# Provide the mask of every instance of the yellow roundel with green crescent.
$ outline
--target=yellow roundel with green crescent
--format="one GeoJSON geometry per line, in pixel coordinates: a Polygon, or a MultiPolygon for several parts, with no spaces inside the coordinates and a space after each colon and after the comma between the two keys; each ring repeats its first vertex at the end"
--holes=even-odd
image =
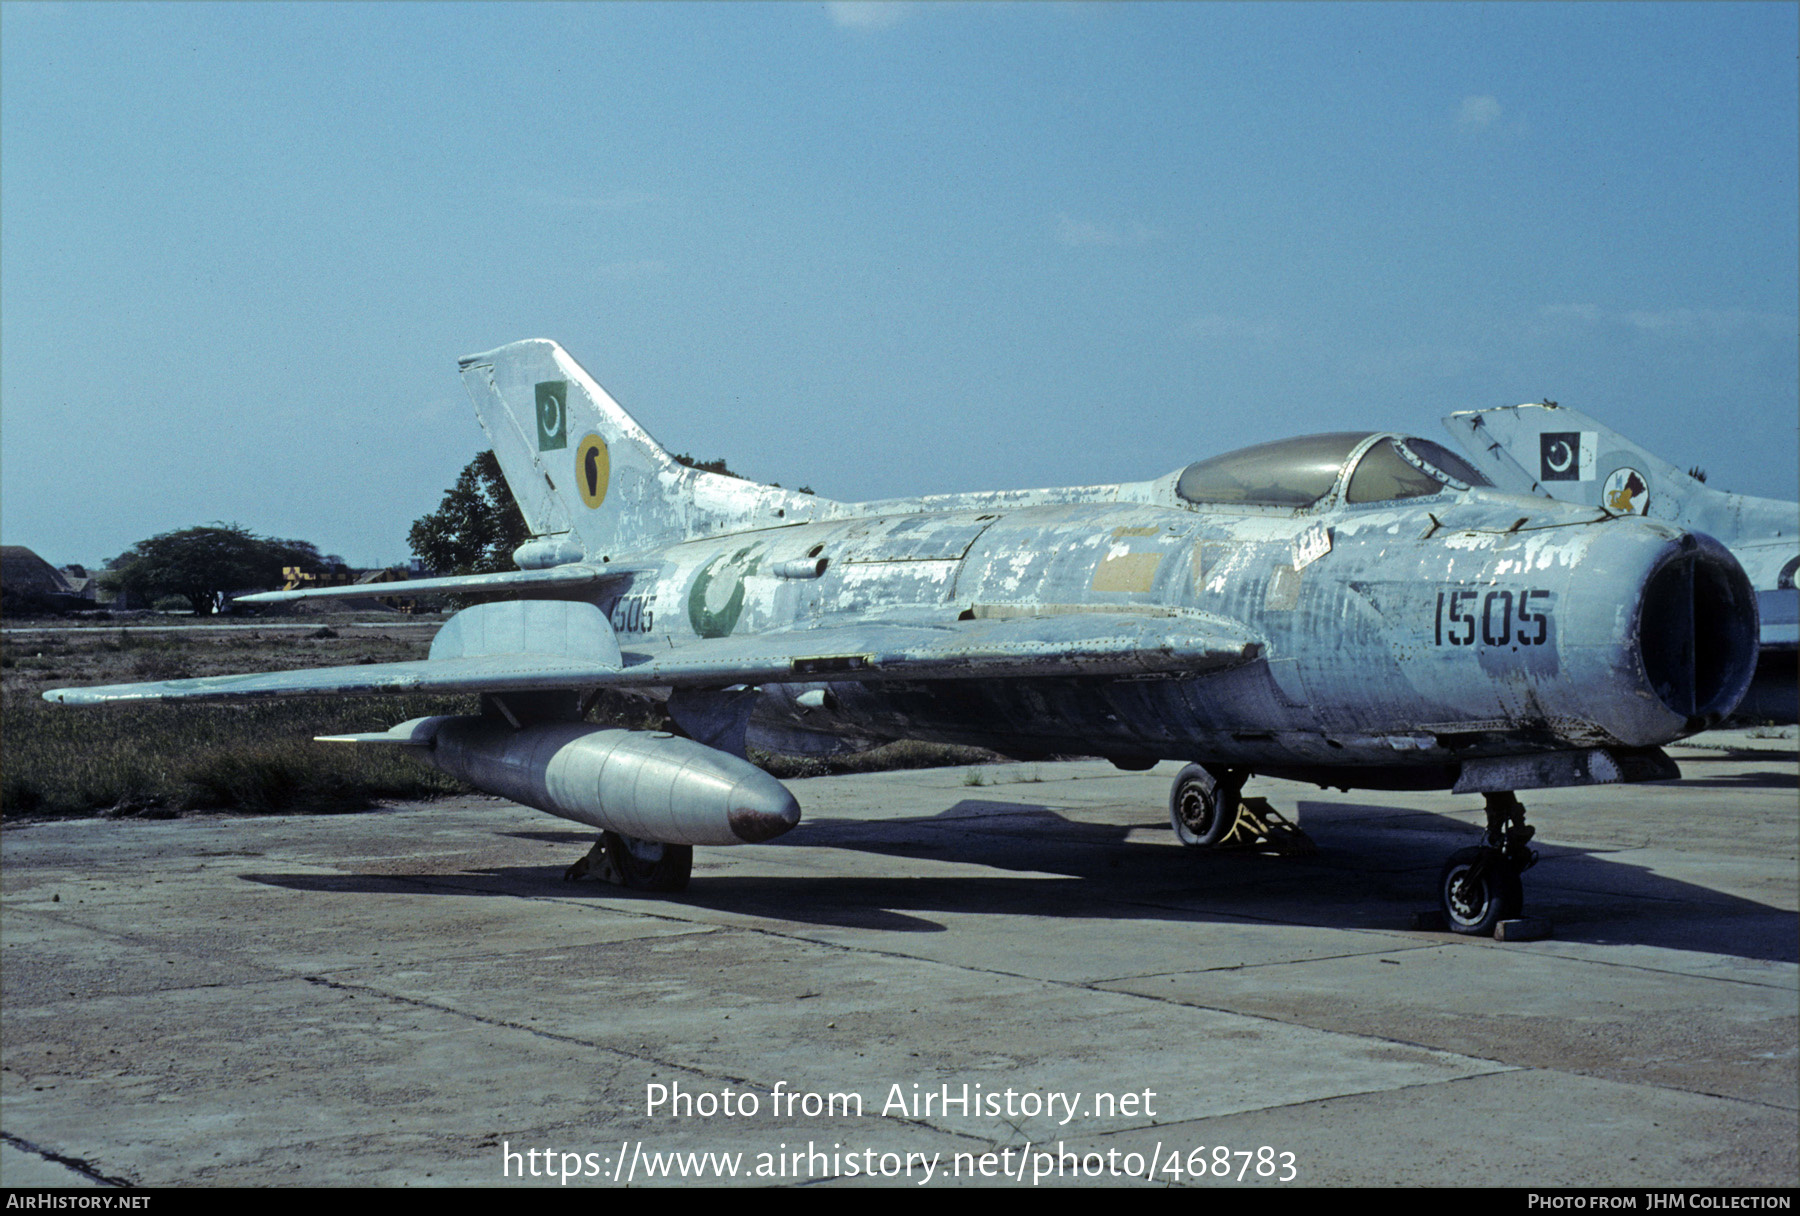
{"type": "Polygon", "coordinates": [[[577,487],[586,506],[590,508],[600,508],[606,496],[610,475],[610,460],[607,446],[599,435],[591,433],[582,439],[575,452],[575,468],[577,487]]]}

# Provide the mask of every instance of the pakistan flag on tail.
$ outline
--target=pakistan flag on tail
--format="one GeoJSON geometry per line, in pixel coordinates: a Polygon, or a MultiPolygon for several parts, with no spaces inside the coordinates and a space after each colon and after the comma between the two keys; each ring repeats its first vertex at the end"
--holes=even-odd
{"type": "Polygon", "coordinates": [[[543,452],[562,449],[567,446],[567,411],[568,383],[565,379],[541,382],[535,385],[538,421],[538,451],[543,452]]]}
{"type": "Polygon", "coordinates": [[[686,468],[657,443],[554,341],[534,338],[459,360],[463,379],[510,488],[534,537],[558,540],[571,561],[577,549],[589,562],[619,558],[704,536],[808,521],[834,505],[816,497],[686,468]]]}

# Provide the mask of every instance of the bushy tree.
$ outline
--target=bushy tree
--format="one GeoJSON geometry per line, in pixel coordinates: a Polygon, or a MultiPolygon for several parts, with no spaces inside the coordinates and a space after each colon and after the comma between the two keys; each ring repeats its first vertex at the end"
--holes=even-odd
{"type": "Polygon", "coordinates": [[[699,471],[713,473],[743,480],[742,476],[729,469],[725,458],[721,457],[711,460],[700,460],[687,453],[679,453],[672,457],[680,464],[699,471]]]}
{"type": "MultiPolygon", "coordinates": [[[[673,456],[679,464],[704,472],[719,474],[738,479],[745,479],[741,476],[728,468],[725,458],[721,457],[712,460],[702,461],[685,452],[673,456]]],[[[799,486],[796,491],[803,494],[815,494],[809,486],[799,486]]],[[[769,483],[778,487],[780,483],[769,483]]]]}
{"type": "Polygon", "coordinates": [[[328,563],[312,542],[260,537],[234,524],[215,524],[164,533],[139,542],[109,562],[101,584],[145,603],[167,595],[186,598],[197,616],[212,612],[217,593],[279,587],[284,567],[295,566],[316,571],[328,563]]]}
{"type": "Polygon", "coordinates": [[[523,517],[504,480],[497,460],[491,450],[481,452],[464,467],[453,487],[445,493],[438,510],[415,521],[409,533],[410,548],[425,566],[440,575],[502,572],[515,568],[510,555],[531,536],[523,517]]]}

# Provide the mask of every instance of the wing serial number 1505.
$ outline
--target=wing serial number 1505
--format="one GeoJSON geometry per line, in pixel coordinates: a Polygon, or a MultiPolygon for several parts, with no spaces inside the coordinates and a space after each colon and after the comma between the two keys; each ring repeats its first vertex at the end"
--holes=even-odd
{"type": "Polygon", "coordinates": [[[1436,645],[1469,646],[1479,642],[1491,646],[1511,645],[1528,646],[1545,644],[1549,637],[1551,613],[1551,592],[1539,589],[1509,590],[1464,590],[1440,591],[1437,596],[1435,638],[1436,645]]]}
{"type": "Polygon", "coordinates": [[[627,633],[648,633],[654,628],[654,611],[655,593],[643,594],[629,594],[621,597],[610,613],[610,623],[616,632],[627,633]]]}

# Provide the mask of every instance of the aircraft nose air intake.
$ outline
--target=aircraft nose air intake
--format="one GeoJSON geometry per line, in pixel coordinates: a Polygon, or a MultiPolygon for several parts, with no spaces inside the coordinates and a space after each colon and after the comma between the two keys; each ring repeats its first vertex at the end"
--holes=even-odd
{"type": "Polygon", "coordinates": [[[1645,678],[1662,706],[1686,719],[1689,731],[1715,724],[1734,709],[1748,687],[1755,666],[1758,631],[1756,597],[1742,569],[1723,547],[1705,535],[1689,534],[1671,543],[1642,586],[1637,617],[1637,645],[1645,678]]]}
{"type": "Polygon", "coordinates": [[[1568,561],[1548,598],[1558,666],[1532,686],[1531,710],[1570,744],[1656,747],[1717,724],[1738,705],[1754,675],[1759,635],[1756,597],[1747,576],[1729,551],[1710,537],[1635,518],[1621,518],[1572,542],[1568,561]]]}

